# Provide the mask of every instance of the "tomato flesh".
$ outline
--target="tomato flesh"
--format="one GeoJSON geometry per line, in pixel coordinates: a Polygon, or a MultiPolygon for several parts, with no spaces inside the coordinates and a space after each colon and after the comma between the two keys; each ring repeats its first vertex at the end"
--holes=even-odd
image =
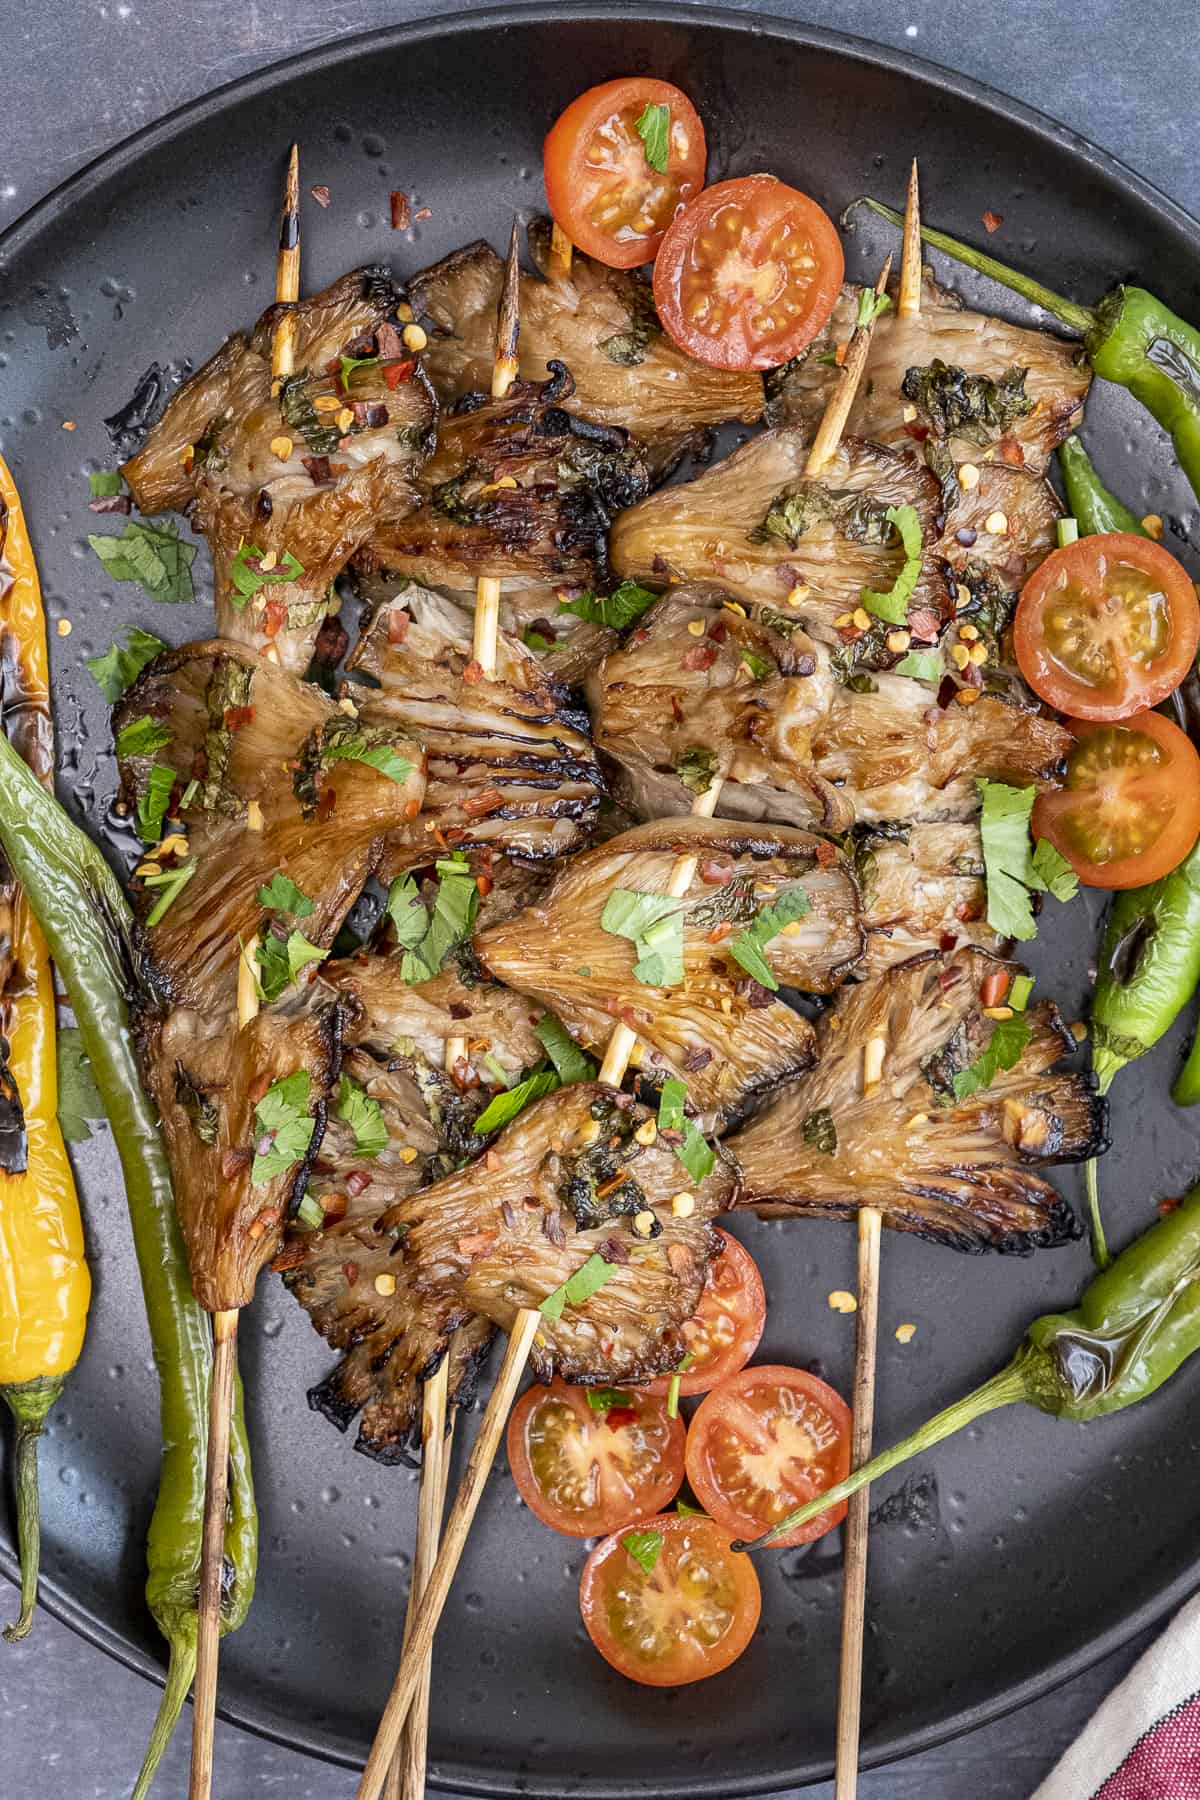
{"type": "MultiPolygon", "coordinates": [[[[728,1232],[717,1228],[724,1248],[710,1264],[696,1314],[683,1325],[686,1366],[679,1375],[679,1392],[683,1397],[703,1393],[745,1366],[758,1346],[765,1323],[766,1302],[761,1275],[750,1253],[728,1232]]],[[[645,1391],[656,1394],[669,1394],[673,1377],[665,1376],[646,1384],[645,1391]]]]}
{"type": "Polygon", "coordinates": [[[512,1411],[507,1428],[507,1457],[524,1503],[546,1525],[569,1536],[593,1536],[667,1505],[682,1484],[685,1429],[681,1420],[670,1418],[662,1399],[634,1389],[622,1390],[614,1406],[594,1409],[586,1390],[556,1380],[548,1387],[529,1388],[512,1411]]]}
{"type": "MultiPolygon", "coordinates": [[[[804,1371],[773,1364],[747,1368],[720,1385],[700,1404],[688,1432],[686,1462],[688,1478],[702,1506],[732,1536],[752,1538],[778,1523],[785,1515],[843,1479],[849,1473],[850,1413],[839,1395],[824,1382],[804,1371]]],[[[840,1521],[847,1509],[844,1502],[779,1540],[783,1546],[804,1543],[824,1534],[840,1521]]]]}
{"type": "Polygon", "coordinates": [[[709,1518],[667,1514],[642,1520],[634,1529],[653,1536],[653,1566],[647,1571],[625,1545],[629,1530],[617,1531],[594,1549],[584,1568],[580,1590],[581,1613],[590,1637],[603,1657],[623,1675],[648,1686],[678,1686],[706,1678],[728,1667],[743,1651],[755,1633],[761,1609],[761,1591],[750,1557],[730,1551],[728,1534],[709,1518]]]}
{"type": "Polygon", "coordinates": [[[1147,710],[1120,722],[1070,721],[1076,737],[1062,788],[1039,795],[1031,815],[1034,836],[1047,838],[1072,865],[1084,885],[1116,889],[1145,885],[1178,866],[1200,836],[1200,759],[1185,732],[1158,714],[1147,710]]]}
{"type": "Polygon", "coordinates": [[[544,146],[544,178],[552,217],[582,251],[611,267],[628,268],[653,259],[666,229],[681,208],[702,187],[706,156],[704,127],[686,95],[672,84],[647,78],[623,78],[589,89],[571,104],[552,127],[544,146]],[[648,158],[646,141],[636,127],[648,107],[668,108],[666,168],[655,170],[648,158]]]}
{"type": "Polygon", "coordinates": [[[654,269],[654,297],[660,320],[673,339],[696,358],[718,367],[738,370],[774,368],[797,354],[828,321],[844,277],[844,257],[834,224],[813,200],[769,175],[757,175],[715,184],[687,205],[666,231],[654,269]]]}
{"type": "Polygon", "coordinates": [[[1043,700],[1076,718],[1105,721],[1118,720],[1155,705],[1171,693],[1192,667],[1200,635],[1200,610],[1193,585],[1177,560],[1152,541],[1124,532],[1086,537],[1051,554],[1023,588],[1014,625],[1014,648],[1024,677],[1043,700]]]}

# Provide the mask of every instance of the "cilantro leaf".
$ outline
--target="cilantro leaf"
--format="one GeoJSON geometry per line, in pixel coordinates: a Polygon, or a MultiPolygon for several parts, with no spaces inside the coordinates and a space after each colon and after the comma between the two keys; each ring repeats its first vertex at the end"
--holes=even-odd
{"type": "Polygon", "coordinates": [[[905,560],[891,588],[884,594],[864,587],[861,592],[862,603],[868,612],[890,623],[901,625],[906,621],[908,602],[917,585],[921,570],[922,532],[918,515],[912,505],[906,504],[899,507],[888,506],[885,516],[896,528],[902,543],[905,560]]]}
{"type": "Polygon", "coordinates": [[[680,985],[684,979],[683,944],[683,922],[679,901],[663,895],[618,888],[609,895],[601,916],[601,927],[610,934],[632,939],[637,955],[633,972],[636,979],[647,985],[663,987],[680,985]]]}
{"type": "Polygon", "coordinates": [[[891,669],[891,673],[922,681],[933,683],[940,682],[945,667],[941,652],[936,650],[910,651],[891,669]]]}
{"type": "Polygon", "coordinates": [[[865,287],[859,290],[856,319],[856,328],[867,328],[892,305],[891,298],[885,293],[877,293],[871,288],[865,287]]]}
{"type": "Polygon", "coordinates": [[[385,908],[394,925],[398,943],[403,948],[414,948],[421,943],[429,927],[429,914],[420,899],[416,883],[410,875],[394,878],[390,885],[385,908]]]}
{"type": "Polygon", "coordinates": [[[439,882],[431,917],[416,898],[416,890],[409,877],[407,892],[403,883],[393,907],[396,882],[389,893],[388,909],[405,949],[401,967],[402,979],[411,985],[420,983],[437,975],[452,952],[469,936],[478,913],[479,892],[466,858],[438,862],[439,882]],[[425,920],[420,937],[416,936],[415,920],[425,920]]]}
{"type": "Polygon", "coordinates": [[[555,1070],[543,1070],[534,1073],[514,1086],[495,1095],[475,1121],[473,1129],[476,1135],[484,1135],[499,1129],[512,1121],[533,1101],[557,1089],[561,1083],[555,1070]]]}
{"type": "Polygon", "coordinates": [[[171,732],[162,723],[144,715],[122,728],[116,739],[116,748],[119,758],[153,754],[171,742],[171,732]]]}
{"type": "Polygon", "coordinates": [[[310,1094],[310,1080],[308,1071],[301,1069],[274,1082],[256,1106],[255,1119],[258,1136],[251,1173],[252,1185],[261,1185],[286,1172],[306,1155],[312,1138],[315,1122],[307,1113],[310,1094]]]}
{"type": "Polygon", "coordinates": [[[123,486],[123,478],[119,471],[89,472],[88,476],[91,498],[95,499],[112,498],[121,494],[123,486]]]}
{"type": "Polygon", "coordinates": [[[156,764],[150,769],[147,786],[138,798],[136,809],[136,820],[139,834],[146,843],[154,843],[160,839],[164,820],[169,806],[176,779],[175,770],[168,765],[156,764]]]}
{"type": "Polygon", "coordinates": [[[981,778],[977,783],[982,805],[980,825],[987,883],[987,916],[989,925],[1000,934],[1022,940],[1034,938],[1037,930],[1030,892],[1047,891],[1062,902],[1072,899],[1079,888],[1072,866],[1045,839],[1031,846],[1030,821],[1036,795],[1035,788],[1015,788],[981,778]]]}
{"type": "Polygon", "coordinates": [[[1024,1012],[1016,1012],[1011,1018],[996,1022],[989,1042],[974,1063],[953,1077],[954,1096],[960,1100],[991,1086],[999,1072],[1015,1068],[1032,1036],[1032,1028],[1024,1012]]]}
{"type": "Polygon", "coordinates": [[[645,613],[660,597],[631,580],[625,580],[607,597],[599,597],[587,592],[573,600],[560,603],[559,612],[573,614],[586,622],[603,624],[619,631],[626,628],[645,613]]]}
{"type": "Polygon", "coordinates": [[[387,1146],[389,1136],[381,1105],[366,1093],[362,1087],[348,1076],[342,1075],[339,1086],[336,1107],[336,1116],[350,1127],[354,1135],[357,1155],[367,1158],[377,1157],[387,1146]]]}
{"type": "Polygon", "coordinates": [[[643,142],[646,161],[657,173],[666,174],[670,142],[670,110],[667,103],[647,103],[636,123],[636,129],[643,142]]]}
{"type": "Polygon", "coordinates": [[[81,1033],[75,1027],[60,1027],[57,1032],[56,1047],[58,1100],[57,1105],[58,1121],[64,1138],[70,1143],[84,1142],[92,1137],[88,1121],[102,1121],[106,1115],[93,1078],[90,1060],[84,1050],[81,1033]]]}
{"type": "Polygon", "coordinates": [[[257,958],[263,998],[269,1003],[275,1001],[295,981],[302,970],[311,963],[324,960],[328,952],[310,943],[299,930],[292,930],[285,939],[267,928],[260,937],[257,958]]]}
{"type": "Polygon", "coordinates": [[[113,581],[138,583],[151,599],[162,603],[175,604],[194,600],[191,566],[196,554],[196,546],[180,540],[177,528],[169,522],[154,525],[141,521],[131,521],[119,535],[89,535],[88,542],[113,581]]]}
{"type": "Polygon", "coordinates": [[[1068,902],[1078,893],[1079,879],[1072,866],[1048,840],[1038,839],[1035,844],[1031,861],[1031,870],[1034,878],[1030,884],[1041,891],[1047,891],[1060,902],[1068,902]]]}
{"type": "Polygon", "coordinates": [[[324,752],[322,760],[326,764],[341,760],[357,761],[374,768],[398,785],[403,785],[413,773],[414,765],[399,754],[393,746],[387,743],[372,743],[362,735],[351,734],[330,744],[324,752]]]}
{"type": "Polygon", "coordinates": [[[135,626],[130,631],[124,648],[114,642],[109,651],[99,656],[85,659],[85,663],[107,701],[114,704],[133,683],[142,670],[166,648],[165,642],[135,626]]]}
{"type": "Polygon", "coordinates": [[[563,1085],[591,1079],[596,1075],[596,1064],[581,1049],[555,1014],[546,1012],[535,1027],[535,1034],[548,1054],[563,1085]]]}
{"type": "Polygon", "coordinates": [[[176,867],[143,877],[144,887],[151,889],[162,889],[160,896],[146,918],[146,928],[154,926],[163,918],[196,871],[197,864],[194,858],[176,867]]]}
{"type": "Polygon", "coordinates": [[[285,912],[298,919],[309,916],[314,912],[314,904],[283,871],[276,871],[269,883],[260,886],[257,893],[258,902],[264,909],[285,912]]]}
{"type": "Polygon", "coordinates": [[[685,1114],[686,1086],[680,1079],[672,1078],[665,1082],[660,1092],[658,1122],[660,1132],[682,1133],[682,1141],[672,1146],[677,1157],[686,1169],[694,1182],[700,1183],[709,1175],[715,1165],[716,1155],[693,1120],[685,1114]]]}
{"type": "Polygon", "coordinates": [[[615,1272],[615,1265],[609,1263],[597,1252],[593,1252],[583,1264],[567,1280],[554,1290],[540,1303],[539,1311],[549,1319],[556,1320],[561,1317],[565,1305],[580,1307],[598,1291],[615,1272]]]}
{"type": "Polygon", "coordinates": [[[778,899],[759,913],[753,925],[729,940],[727,947],[736,962],[764,987],[777,992],[779,984],[764,954],[765,948],[791,923],[805,916],[811,909],[811,903],[805,889],[798,884],[784,890],[778,899]]]}
{"type": "Polygon", "coordinates": [[[261,566],[268,553],[253,544],[242,542],[230,565],[231,603],[236,611],[242,611],[250,600],[265,586],[293,582],[306,571],[290,551],[284,551],[271,568],[265,569],[261,566]]]}
{"type": "Polygon", "coordinates": [[[652,1574],[661,1553],[663,1542],[662,1533],[654,1530],[640,1530],[627,1533],[620,1538],[622,1545],[639,1565],[646,1575],[652,1574]]]}

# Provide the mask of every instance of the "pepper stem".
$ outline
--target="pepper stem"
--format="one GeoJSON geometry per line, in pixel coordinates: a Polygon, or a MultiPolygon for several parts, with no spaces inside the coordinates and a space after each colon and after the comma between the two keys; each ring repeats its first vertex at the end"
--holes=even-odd
{"type": "Polygon", "coordinates": [[[786,1516],[762,1536],[752,1540],[735,1540],[731,1547],[736,1551],[760,1551],[909,1459],[968,1426],[984,1414],[1028,1398],[1028,1387],[1019,1352],[1018,1357],[996,1376],[939,1413],[894,1447],[876,1456],[837,1485],[825,1491],[786,1516]]]}
{"type": "Polygon", "coordinates": [[[1098,1268],[1102,1270],[1107,1268],[1111,1261],[1101,1214],[1098,1187],[1097,1163],[1094,1157],[1085,1164],[1085,1179],[1093,1256],[1098,1268]]]}
{"type": "Polygon", "coordinates": [[[19,1554],[21,1577],[20,1598],[21,1610],[17,1620],[3,1629],[3,1638],[14,1644],[27,1636],[31,1628],[36,1603],[40,1560],[40,1515],[37,1448],[48,1411],[63,1389],[62,1377],[39,1377],[27,1382],[5,1386],[2,1391],[16,1421],[15,1474],[19,1554]]]}
{"type": "Polygon", "coordinates": [[[196,1661],[196,1646],[194,1632],[189,1642],[186,1638],[172,1638],[167,1681],[141,1767],[130,1800],[145,1800],[162,1757],[172,1736],[193,1679],[196,1661]]]}
{"type": "MultiPolygon", "coordinates": [[[[1069,328],[1085,333],[1095,325],[1097,316],[1094,309],[1084,307],[1057,294],[1032,278],[1015,271],[984,253],[935,229],[922,226],[921,236],[924,241],[958,261],[1015,292],[1052,315],[1069,328]]],[[[903,215],[871,197],[863,197],[863,203],[898,227],[903,227],[903,215]]]]}

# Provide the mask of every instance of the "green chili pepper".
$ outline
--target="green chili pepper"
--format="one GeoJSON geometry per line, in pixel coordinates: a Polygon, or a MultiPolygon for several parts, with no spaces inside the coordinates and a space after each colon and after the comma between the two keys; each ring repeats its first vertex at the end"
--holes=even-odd
{"type": "MultiPolygon", "coordinates": [[[[132,982],[131,915],[116,880],[97,847],[74,825],[0,733],[0,842],[35,912],[67,989],[120,1156],[138,1264],[159,1379],[163,1450],[160,1484],[147,1540],[147,1605],[171,1648],[167,1685],[134,1795],[144,1796],[191,1684],[196,1656],[197,1590],[203,1520],[211,1339],[209,1319],[194,1298],[155,1111],[141,1087],[131,1038],[126,993],[132,982]]],[[[240,1384],[231,1436],[230,1506],[225,1541],[230,1576],[222,1600],[222,1631],[235,1630],[244,1620],[253,1595],[257,1554],[257,1527],[240,1384]]]]}
{"type": "Polygon", "coordinates": [[[1150,537],[1140,519],[1105,487],[1079,439],[1072,434],[1059,447],[1058,452],[1069,512],[1076,518],[1082,536],[1118,532],[1150,537]]]}
{"type": "Polygon", "coordinates": [[[1124,1408],[1154,1393],[1200,1345],[1200,1191],[1198,1187],[1174,1210],[1128,1246],[1108,1269],[1094,1276],[1074,1311],[1036,1318],[1005,1369],[838,1484],[786,1516],[761,1538],[734,1543],[734,1549],[763,1548],[884,1474],[995,1409],[1021,1401],[1063,1420],[1087,1421],[1124,1408]]]}
{"type": "Polygon", "coordinates": [[[1197,1031],[1186,1059],[1172,1087],[1171,1094],[1173,1101],[1179,1106],[1191,1106],[1200,1102],[1200,1030],[1197,1031]]]}
{"type": "MultiPolygon", "coordinates": [[[[1080,306],[985,254],[941,232],[922,227],[923,241],[1028,299],[1083,336],[1085,350],[1095,374],[1129,389],[1171,436],[1175,454],[1194,491],[1200,496],[1200,333],[1145,289],[1118,285],[1093,308],[1080,306]]],[[[900,227],[903,223],[900,213],[869,198],[865,204],[900,227]]]]}

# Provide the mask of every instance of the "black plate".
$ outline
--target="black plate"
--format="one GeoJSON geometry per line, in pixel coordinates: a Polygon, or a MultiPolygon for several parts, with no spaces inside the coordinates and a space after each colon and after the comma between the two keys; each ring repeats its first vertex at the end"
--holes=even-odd
{"type": "MultiPolygon", "coordinates": [[[[177,641],[209,631],[206,606],[169,613],[107,584],[88,548],[85,469],[114,462],[106,427],[149,365],[196,364],[271,297],[275,213],[287,143],[300,137],[304,186],[329,184],[330,209],[304,206],[305,285],[315,287],[354,263],[382,258],[409,272],[479,233],[502,243],[514,208],[538,209],[543,130],[582,85],[619,73],[650,69],[685,86],[706,119],[713,177],[769,167],[837,210],[864,190],[899,198],[912,152],[920,152],[928,217],[977,240],[985,208],[1006,217],[993,246],[1081,299],[1132,273],[1187,315],[1200,316],[1200,226],[1111,159],[1028,109],[911,58],[789,24],[706,9],[528,7],[412,26],[324,49],[219,91],[121,146],[35,209],[0,243],[0,433],[31,516],[51,616],[74,620],[70,639],[51,638],[65,799],[104,836],[115,777],[103,707],[81,661],[133,621],[177,641]],[[388,229],[390,189],[433,214],[402,237],[388,229]]],[[[1182,1600],[1198,1580],[1193,1477],[1200,1435],[1187,1373],[1149,1404],[1088,1429],[1013,1408],[883,1485],[884,1514],[872,1536],[863,1746],[874,1764],[973,1726],[1069,1677],[1182,1600]]],[[[764,1560],[763,1627],[747,1656],[717,1682],[669,1693],[628,1686],[594,1655],[579,1625],[575,1594],[584,1547],[546,1532],[520,1507],[502,1466],[485,1500],[438,1638],[431,1746],[436,1780],[482,1795],[733,1796],[819,1779],[830,1771],[840,1595],[836,1545],[764,1560]]],[[[241,1333],[263,1525],[259,1592],[249,1622],[221,1653],[224,1715],[289,1744],[347,1764],[362,1760],[395,1661],[415,1515],[416,1477],[361,1460],[303,1400],[330,1358],[275,1279],[267,1278],[241,1333]]],[[[115,1156],[105,1132],[79,1154],[97,1292],[86,1350],[50,1425],[43,1470],[46,1605],[114,1655],[158,1680],[161,1648],[142,1604],[143,1539],[157,1472],[156,1393],[115,1156]]],[[[957,1255],[890,1235],[885,1243],[877,1428],[889,1440],[999,1365],[1031,1314],[1071,1301],[1090,1271],[1083,1245],[1023,1262],[957,1255]],[[907,1348],[892,1333],[904,1319],[919,1327],[907,1348]]],[[[850,1377],[853,1322],[828,1310],[828,1291],[853,1285],[853,1233],[841,1225],[739,1225],[764,1269],[771,1305],[764,1357],[818,1363],[844,1391],[850,1377]]],[[[1196,1170],[1195,1126],[1166,1100],[1177,1039],[1117,1082],[1116,1147],[1103,1169],[1112,1236],[1123,1242],[1196,1170]]],[[[1089,405],[1088,438],[1110,477],[1135,504],[1164,512],[1179,539],[1189,504],[1162,440],[1121,393],[1101,388],[1089,405]]],[[[1083,903],[1050,913],[1031,961],[1072,1017],[1082,1010],[1092,935],[1083,903]]],[[[887,232],[864,226],[848,243],[849,273],[874,275],[887,232]]]]}

